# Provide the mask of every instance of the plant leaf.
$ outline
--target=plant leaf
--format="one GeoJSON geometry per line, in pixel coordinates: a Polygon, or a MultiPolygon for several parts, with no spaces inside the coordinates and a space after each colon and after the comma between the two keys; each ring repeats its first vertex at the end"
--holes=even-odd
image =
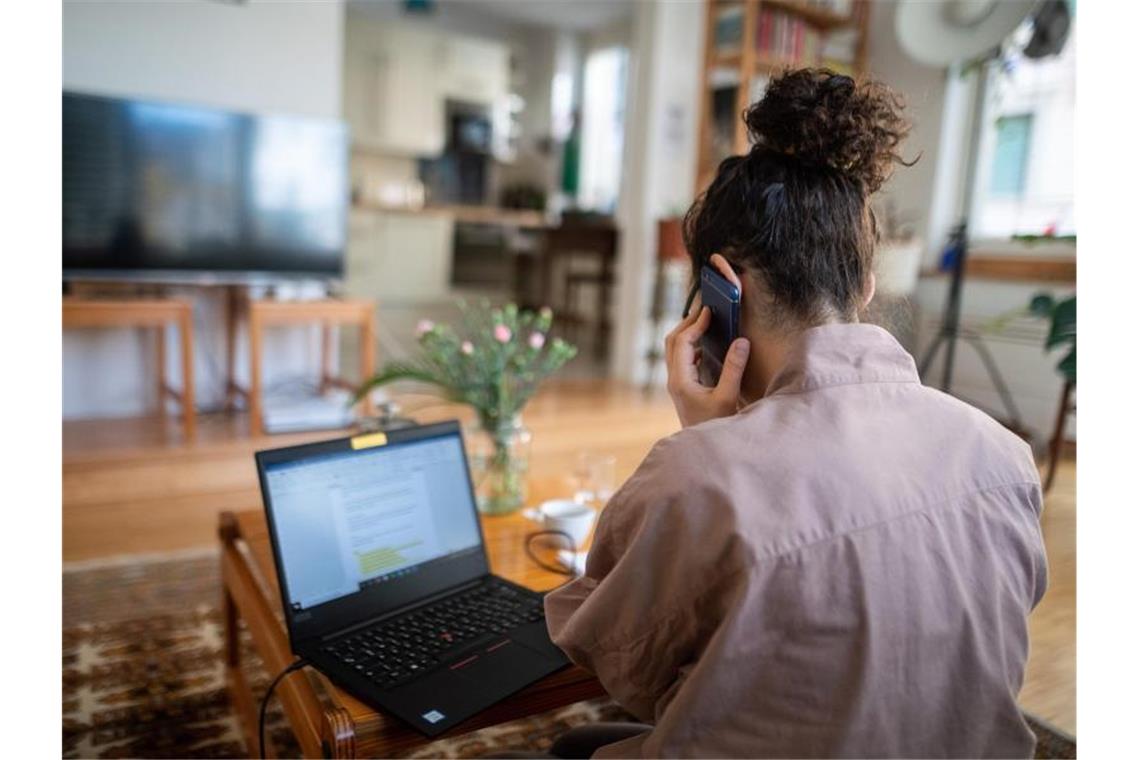
{"type": "Polygon", "coordinates": [[[446,388],[447,384],[427,369],[408,364],[392,363],[385,366],[381,372],[366,381],[356,392],[354,401],[359,401],[374,389],[397,381],[408,380],[439,386],[446,388]]]}
{"type": "Polygon", "coordinates": [[[1072,297],[1056,304],[1053,309],[1052,316],[1052,322],[1045,346],[1046,350],[1069,343],[1075,343],[1077,330],[1076,323],[1077,314],[1076,309],[1076,298],[1072,297]]]}
{"type": "Polygon", "coordinates": [[[1029,312],[1036,316],[1044,318],[1049,316],[1052,312],[1055,304],[1055,301],[1052,295],[1048,293],[1038,293],[1032,297],[1029,306],[1029,312]]]}

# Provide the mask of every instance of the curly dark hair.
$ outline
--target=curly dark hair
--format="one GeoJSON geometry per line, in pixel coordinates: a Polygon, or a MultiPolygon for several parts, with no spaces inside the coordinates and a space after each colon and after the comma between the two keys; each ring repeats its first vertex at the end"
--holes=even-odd
{"type": "Polygon", "coordinates": [[[760,276],[775,302],[774,320],[810,325],[834,317],[853,319],[858,310],[878,236],[869,198],[889,179],[894,163],[906,164],[898,150],[910,128],[900,96],[873,80],[860,82],[824,68],[790,70],[773,79],[762,99],[750,106],[743,116],[753,143],[748,154],[724,159],[713,181],[687,212],[684,223],[685,242],[693,261],[694,276],[713,253],[721,253],[736,267],[760,276]]]}

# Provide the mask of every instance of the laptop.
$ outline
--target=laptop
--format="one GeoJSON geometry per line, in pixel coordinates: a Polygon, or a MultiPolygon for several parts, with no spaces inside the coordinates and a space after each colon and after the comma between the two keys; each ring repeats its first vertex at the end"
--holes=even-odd
{"type": "Polygon", "coordinates": [[[292,650],[353,695],[400,718],[427,736],[435,736],[569,663],[564,654],[550,641],[543,617],[543,596],[490,573],[459,425],[452,421],[259,452],[256,460],[292,650]]]}

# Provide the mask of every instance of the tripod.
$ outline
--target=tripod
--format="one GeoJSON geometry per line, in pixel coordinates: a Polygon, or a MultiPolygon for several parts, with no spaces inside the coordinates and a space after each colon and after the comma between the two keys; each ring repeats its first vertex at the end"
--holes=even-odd
{"type": "Polygon", "coordinates": [[[945,348],[946,354],[942,370],[940,390],[950,393],[957,341],[961,339],[970,344],[981,358],[992,383],[1000,396],[1007,415],[1006,426],[1019,431],[1024,429],[1018,409],[990,351],[979,335],[971,330],[964,330],[960,327],[962,287],[969,250],[967,218],[972,209],[976,168],[978,158],[987,85],[987,68],[998,55],[997,49],[986,56],[979,66],[978,79],[974,92],[966,167],[966,175],[960,198],[963,220],[951,231],[946,251],[952,258],[953,265],[949,291],[940,329],[919,365],[919,374],[924,380],[940,348],[945,348]]]}
{"type": "Polygon", "coordinates": [[[962,329],[960,325],[962,287],[968,253],[967,228],[963,221],[951,232],[948,249],[953,258],[950,288],[939,331],[923,357],[919,369],[920,377],[925,378],[940,348],[945,348],[946,354],[939,388],[945,392],[950,392],[957,340],[961,338],[971,345],[982,360],[992,383],[1000,396],[1007,415],[1009,426],[1018,429],[1022,428],[1021,417],[1011,394],[988,347],[976,332],[962,329]]]}

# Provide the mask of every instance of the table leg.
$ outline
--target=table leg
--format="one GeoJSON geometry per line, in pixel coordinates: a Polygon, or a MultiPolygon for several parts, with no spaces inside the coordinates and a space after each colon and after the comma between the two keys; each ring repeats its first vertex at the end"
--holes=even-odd
{"type": "Polygon", "coordinates": [[[234,408],[234,397],[236,390],[236,350],[238,323],[238,310],[239,298],[236,286],[231,286],[226,288],[226,304],[225,309],[226,331],[225,395],[224,402],[224,409],[231,412],[234,408]]]}
{"type": "Polygon", "coordinates": [[[539,294],[540,306],[555,308],[552,302],[552,257],[550,253],[547,241],[544,240],[540,255],[541,255],[540,268],[540,283],[539,294]]]}
{"type": "Polygon", "coordinates": [[[180,319],[180,339],[182,355],[182,387],[181,398],[184,426],[184,432],[187,439],[194,438],[196,431],[196,418],[195,409],[196,403],[194,381],[193,350],[193,336],[192,313],[189,307],[182,315],[180,319]]]}
{"type": "Polygon", "coordinates": [[[239,668],[241,659],[240,636],[238,610],[228,590],[223,587],[222,602],[224,650],[225,663],[228,667],[239,668]]]}
{"type": "MultiPolygon", "coordinates": [[[[365,316],[360,329],[360,370],[362,383],[372,377],[375,373],[375,332],[374,323],[375,315],[371,308],[365,316]]],[[[376,414],[370,396],[363,398],[362,408],[365,415],[370,416],[376,414]]]]}
{"type": "Polygon", "coordinates": [[[332,758],[356,758],[356,736],[354,724],[347,710],[342,707],[326,710],[323,715],[322,736],[322,748],[326,756],[332,758]]]}
{"type": "Polygon", "coordinates": [[[1050,442],[1050,456],[1047,474],[1043,488],[1045,492],[1049,491],[1053,483],[1063,444],[1065,427],[1070,408],[1070,402],[1073,384],[1066,381],[1063,388],[1055,426],[1052,438],[1050,442]]]}
{"type": "Polygon", "coordinates": [[[156,329],[156,378],[157,382],[156,393],[158,411],[159,417],[164,417],[166,410],[167,385],[166,378],[166,324],[161,324],[156,329]]]}
{"type": "Polygon", "coordinates": [[[250,357],[248,403],[250,419],[251,434],[260,435],[264,433],[262,418],[261,357],[261,351],[262,327],[256,309],[251,309],[248,317],[249,333],[249,353],[250,357]]]}
{"type": "Polygon", "coordinates": [[[320,368],[319,393],[323,395],[332,384],[331,379],[337,376],[330,370],[332,349],[332,326],[325,322],[321,327],[321,349],[320,368]]]}
{"type": "Polygon", "coordinates": [[[612,257],[608,252],[602,254],[600,266],[600,280],[598,284],[595,345],[595,359],[600,362],[607,358],[610,352],[609,344],[610,340],[610,285],[612,277],[612,257]]]}

